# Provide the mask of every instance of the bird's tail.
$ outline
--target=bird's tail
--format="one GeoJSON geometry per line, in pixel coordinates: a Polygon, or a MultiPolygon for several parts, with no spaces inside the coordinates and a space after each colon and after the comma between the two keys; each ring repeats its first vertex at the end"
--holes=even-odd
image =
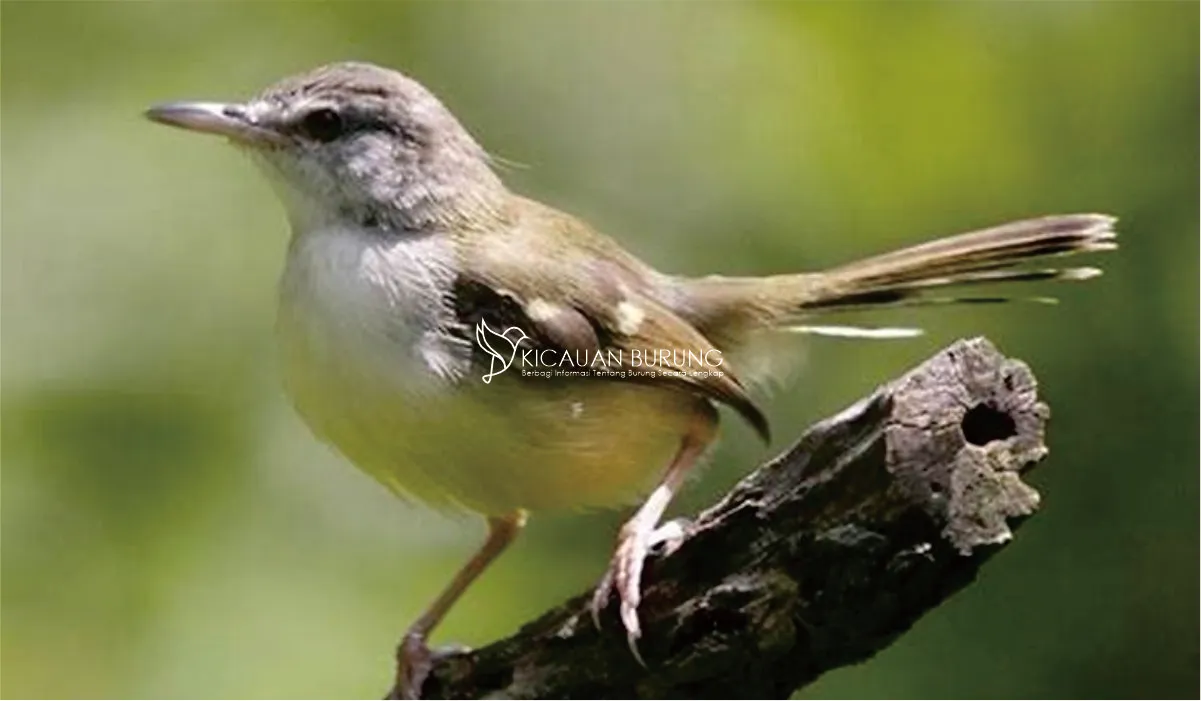
{"type": "MultiPolygon", "coordinates": [[[[821,272],[751,278],[711,276],[685,282],[694,323],[720,337],[725,329],[750,326],[788,328],[817,313],[869,308],[956,303],[989,303],[1019,300],[1054,302],[1052,298],[972,295],[961,290],[985,284],[1049,280],[1085,280],[1101,274],[1095,267],[1018,267],[1025,263],[1072,254],[1115,249],[1114,217],[1097,214],[1070,214],[1018,221],[987,229],[947,237],[854,262],[821,272]]],[[[845,327],[814,327],[803,329],[841,329],[845,327]]]]}

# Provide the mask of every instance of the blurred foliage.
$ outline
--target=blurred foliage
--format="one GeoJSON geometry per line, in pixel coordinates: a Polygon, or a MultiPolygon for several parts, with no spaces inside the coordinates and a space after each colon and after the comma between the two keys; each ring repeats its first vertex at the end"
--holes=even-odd
{"type": "MultiPolygon", "coordinates": [[[[529,165],[505,173],[514,188],[581,214],[659,266],[679,272],[772,272],[826,265],[934,235],[1051,211],[1098,210],[1121,215],[1123,250],[1104,259],[1105,278],[1062,291],[1062,306],[919,311],[870,320],[926,325],[923,340],[874,344],[819,340],[807,345],[807,371],[770,401],[782,442],[958,336],[984,334],[1032,365],[1054,410],[1050,458],[1033,478],[1045,496],[1043,511],[973,585],[868,664],[830,674],[803,696],[1190,697],[1198,695],[1198,11],[1196,3],[643,3],[2,3],[3,550],[3,695],[7,697],[369,697],[385,688],[393,640],[483,536],[481,525],[398,503],[309,436],[277,387],[272,349],[273,290],[288,232],[279,207],[253,168],[217,141],[151,126],[138,117],[145,105],[170,98],[242,98],[282,75],[341,58],[369,60],[404,69],[437,91],[492,152],[529,165]]],[[[543,516],[456,609],[436,638],[481,645],[598,577],[620,513],[543,516]]],[[[678,507],[689,511],[725,489],[765,453],[737,426],[678,507]]]]}

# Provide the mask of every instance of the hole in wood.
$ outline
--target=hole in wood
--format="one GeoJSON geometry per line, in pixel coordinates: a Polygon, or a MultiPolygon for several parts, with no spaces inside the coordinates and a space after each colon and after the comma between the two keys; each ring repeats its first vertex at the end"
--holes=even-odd
{"type": "Polygon", "coordinates": [[[982,447],[992,441],[1004,440],[1016,435],[1016,425],[1013,419],[1007,414],[987,404],[978,404],[970,409],[964,416],[961,423],[961,430],[967,442],[982,447]]]}

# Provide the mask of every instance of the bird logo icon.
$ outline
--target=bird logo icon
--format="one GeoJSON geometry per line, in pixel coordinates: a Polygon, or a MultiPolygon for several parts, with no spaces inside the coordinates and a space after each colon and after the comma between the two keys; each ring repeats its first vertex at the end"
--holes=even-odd
{"type": "Polygon", "coordinates": [[[482,318],[477,324],[475,331],[476,341],[480,348],[491,356],[489,371],[481,377],[485,384],[490,384],[492,378],[506,371],[513,365],[520,344],[530,338],[519,327],[513,326],[506,329],[501,333],[491,329],[482,318]],[[507,355],[500,353],[493,347],[494,343],[502,349],[505,343],[510,347],[504,351],[507,355]],[[518,337],[514,340],[513,335],[515,331],[518,337]],[[497,338],[501,340],[504,344],[497,342],[497,338]]]}

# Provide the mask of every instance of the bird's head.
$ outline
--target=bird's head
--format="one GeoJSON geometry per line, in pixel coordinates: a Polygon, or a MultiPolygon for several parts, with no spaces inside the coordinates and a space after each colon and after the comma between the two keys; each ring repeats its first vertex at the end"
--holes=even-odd
{"type": "Polygon", "coordinates": [[[499,208],[505,192],[484,151],[444,105],[421,84],[395,71],[364,63],[336,63],[284,79],[245,103],[177,102],[154,106],[145,113],[154,121],[195,131],[224,136],[250,152],[271,176],[295,224],[303,228],[352,221],[416,230],[441,223],[460,225],[499,208]]]}

